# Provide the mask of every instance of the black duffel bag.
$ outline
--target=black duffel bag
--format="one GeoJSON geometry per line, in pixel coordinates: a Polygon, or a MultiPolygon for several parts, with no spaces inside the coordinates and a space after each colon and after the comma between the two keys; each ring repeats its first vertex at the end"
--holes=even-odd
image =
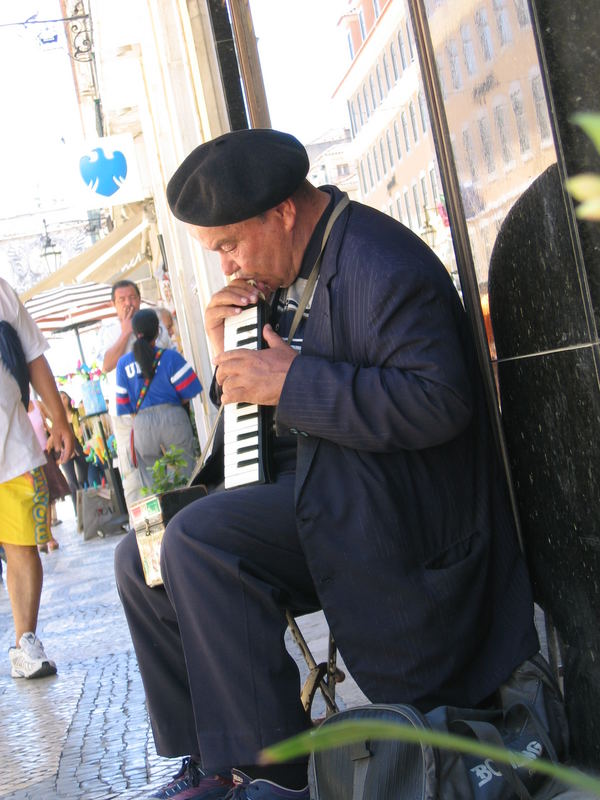
{"type": "MultiPolygon", "coordinates": [[[[516,767],[449,750],[397,740],[366,740],[311,754],[309,765],[309,783],[312,800],[514,800],[547,800],[559,794],[564,788],[550,778],[523,767],[516,767]]],[[[521,665],[498,691],[495,707],[483,709],[469,709],[441,706],[425,714],[410,705],[369,705],[348,709],[328,717],[321,725],[329,727],[343,721],[358,720],[385,721],[427,730],[437,730],[455,733],[521,753],[531,760],[542,758],[555,762],[564,761],[568,755],[568,728],[561,695],[548,666],[540,654],[521,665]]]]}

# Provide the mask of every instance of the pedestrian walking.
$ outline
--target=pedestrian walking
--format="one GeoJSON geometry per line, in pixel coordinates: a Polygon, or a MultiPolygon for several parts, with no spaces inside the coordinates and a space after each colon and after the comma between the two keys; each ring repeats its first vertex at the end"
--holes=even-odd
{"type": "Polygon", "coordinates": [[[37,546],[48,541],[49,492],[42,468],[46,460],[27,414],[30,382],[48,410],[52,425],[48,446],[60,452],[60,463],[70,458],[74,447],[73,435],[67,420],[50,367],[44,355],[48,344],[10,285],[0,277],[0,541],[6,556],[7,575],[6,579],[15,630],[15,646],[9,650],[12,678],[39,678],[56,673],[56,664],[47,656],[36,631],[43,579],[43,570],[37,546]]]}

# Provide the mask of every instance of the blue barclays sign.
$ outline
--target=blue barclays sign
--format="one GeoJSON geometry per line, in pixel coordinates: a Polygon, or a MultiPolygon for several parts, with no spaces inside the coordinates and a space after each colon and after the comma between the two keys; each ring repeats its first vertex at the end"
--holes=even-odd
{"type": "Polygon", "coordinates": [[[79,167],[81,176],[88,188],[97,194],[108,197],[114,194],[123,186],[127,176],[128,168],[126,156],[121,150],[115,150],[107,155],[103,147],[97,147],[80,158],[79,167]]]}
{"type": "Polygon", "coordinates": [[[88,209],[95,209],[124,204],[143,200],[151,194],[150,187],[142,185],[134,140],[132,134],[120,134],[114,136],[100,137],[69,147],[64,172],[65,177],[64,188],[67,200],[70,204],[88,209]]]}

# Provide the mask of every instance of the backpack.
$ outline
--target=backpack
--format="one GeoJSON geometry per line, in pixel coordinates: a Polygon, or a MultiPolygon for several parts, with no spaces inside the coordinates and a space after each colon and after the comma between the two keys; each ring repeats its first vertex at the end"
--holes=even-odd
{"type": "MultiPolygon", "coordinates": [[[[311,800],[514,800],[547,799],[555,796],[563,788],[551,779],[522,767],[496,764],[491,760],[431,746],[394,740],[366,740],[311,754],[309,765],[309,783],[311,800]]],[[[470,709],[442,706],[425,713],[407,704],[374,704],[347,709],[327,718],[321,725],[329,727],[345,720],[383,720],[420,729],[431,729],[456,733],[523,753],[532,760],[539,757],[554,761],[564,760],[568,754],[568,738],[566,717],[559,690],[545,661],[538,655],[520,666],[498,691],[498,703],[494,708],[470,709]]]]}

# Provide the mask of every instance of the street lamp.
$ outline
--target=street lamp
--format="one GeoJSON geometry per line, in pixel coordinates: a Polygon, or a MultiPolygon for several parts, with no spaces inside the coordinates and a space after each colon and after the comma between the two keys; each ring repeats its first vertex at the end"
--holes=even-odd
{"type": "Polygon", "coordinates": [[[56,244],[51,238],[48,232],[47,224],[45,219],[43,219],[44,231],[42,239],[42,255],[46,263],[49,273],[52,273],[56,271],[60,265],[61,261],[61,250],[57,248],[56,244]]]}

